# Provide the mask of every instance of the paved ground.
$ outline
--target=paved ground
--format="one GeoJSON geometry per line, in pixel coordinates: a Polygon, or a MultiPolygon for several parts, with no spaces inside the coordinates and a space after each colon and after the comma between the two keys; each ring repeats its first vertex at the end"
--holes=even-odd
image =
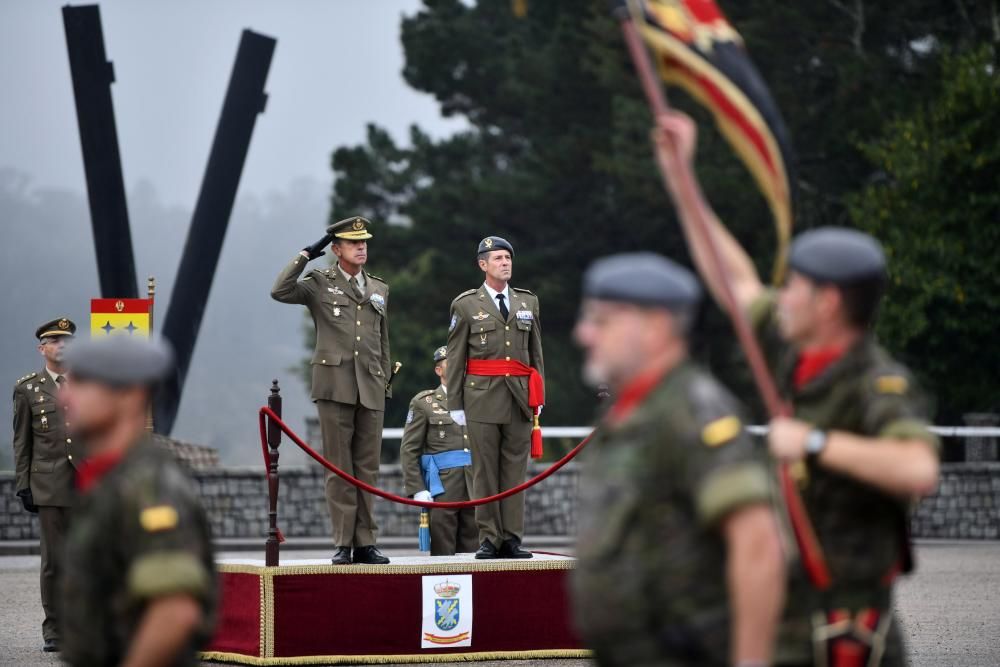
{"type": "MultiPolygon", "coordinates": [[[[899,589],[897,609],[908,636],[913,667],[987,667],[1000,665],[1000,542],[981,543],[932,542],[920,544],[917,554],[919,574],[903,582],[899,589]]],[[[39,560],[37,556],[9,556],[0,558],[0,648],[0,665],[31,667],[60,664],[57,658],[40,653],[40,635],[41,611],[37,596],[39,560]]],[[[548,661],[509,661],[476,663],[484,667],[591,667],[590,660],[552,660],[548,661]]],[[[324,555],[305,552],[295,556],[303,558],[320,557],[324,555]]],[[[232,554],[243,558],[247,554],[232,554]]]]}

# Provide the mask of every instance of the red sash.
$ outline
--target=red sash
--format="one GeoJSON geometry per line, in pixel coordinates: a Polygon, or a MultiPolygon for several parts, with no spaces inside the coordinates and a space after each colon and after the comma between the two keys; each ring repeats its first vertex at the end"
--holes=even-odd
{"type": "Polygon", "coordinates": [[[542,377],[535,368],[516,360],[492,359],[487,360],[479,359],[471,359],[467,361],[466,373],[470,375],[497,377],[497,376],[528,377],[528,406],[533,409],[534,414],[531,441],[531,458],[540,458],[543,452],[542,445],[542,437],[539,420],[539,407],[544,404],[544,383],[542,377]]]}

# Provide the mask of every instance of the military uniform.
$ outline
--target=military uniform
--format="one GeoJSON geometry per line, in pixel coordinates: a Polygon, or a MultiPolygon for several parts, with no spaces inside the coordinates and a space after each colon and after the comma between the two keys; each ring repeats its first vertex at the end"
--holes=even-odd
{"type": "MultiPolygon", "coordinates": [[[[426,490],[439,502],[467,501],[472,495],[472,465],[458,465],[446,468],[435,464],[442,491],[435,496],[427,481],[427,465],[422,465],[422,458],[461,452],[469,454],[468,439],[463,427],[454,422],[447,409],[447,394],[442,386],[434,390],[421,391],[411,400],[400,447],[400,462],[403,474],[404,492],[411,496],[426,490]]],[[[431,546],[431,555],[451,555],[457,552],[466,553],[474,552],[478,545],[478,530],[476,525],[474,508],[454,509],[435,509],[429,510],[431,546]]]]}
{"type": "MultiPolygon", "coordinates": [[[[544,371],[538,298],[529,290],[511,287],[508,317],[503,318],[497,304],[488,294],[485,286],[461,293],[452,303],[447,347],[448,365],[447,378],[449,411],[465,410],[473,458],[474,495],[478,498],[487,497],[522,483],[526,477],[533,419],[529,398],[528,377],[471,375],[465,371],[469,360],[495,360],[518,361],[532,367],[544,378],[544,371]]],[[[476,512],[480,542],[487,541],[498,549],[508,541],[519,544],[523,538],[524,518],[524,497],[519,494],[494,503],[478,506],[476,512]]],[[[489,237],[480,244],[480,252],[488,240],[491,249],[510,248],[509,244],[498,237],[489,237]]]]}
{"type": "Polygon", "coordinates": [[[121,664],[149,600],[176,594],[189,594],[198,600],[206,618],[181,655],[169,665],[198,665],[197,651],[211,636],[217,589],[208,519],[199,502],[197,488],[171,454],[146,440],[136,445],[96,485],[82,495],[66,545],[66,563],[61,587],[62,613],[62,656],[69,664],[82,667],[121,664]]]}
{"type": "MultiPolygon", "coordinates": [[[[80,447],[67,433],[63,406],[59,398],[60,387],[48,369],[44,367],[39,371],[23,376],[16,382],[13,393],[13,444],[16,475],[16,486],[19,496],[29,498],[39,514],[41,561],[40,589],[45,618],[42,629],[44,641],[51,644],[58,641],[58,629],[55,587],[61,566],[63,543],[69,522],[69,509],[74,499],[73,485],[76,467],[83,459],[80,447]]],[[[40,326],[35,335],[40,339],[58,336],[73,336],[76,325],[65,317],[40,326]]]]}
{"type": "MultiPolygon", "coordinates": [[[[310,260],[298,254],[280,273],[271,292],[273,299],[285,303],[305,305],[310,310],[316,330],[316,345],[312,360],[312,399],[317,405],[322,433],[324,455],[331,463],[368,484],[376,485],[386,398],[389,394],[390,358],[388,323],[388,285],[378,277],[363,271],[365,290],[360,297],[339,267],[312,270],[302,281],[297,280],[310,260]]],[[[326,478],[326,494],[332,522],[334,543],[340,547],[366,547],[375,546],[377,535],[372,496],[357,489],[329,472],[326,478]]],[[[350,218],[331,226],[329,234],[356,240],[370,238],[367,229],[368,221],[362,218],[350,218]]]]}
{"type": "MultiPolygon", "coordinates": [[[[832,588],[822,594],[813,589],[802,572],[793,575],[775,663],[785,665],[814,664],[813,628],[829,623],[828,613],[845,614],[853,623],[868,610],[877,611],[874,630],[884,643],[883,666],[906,664],[905,653],[897,622],[892,618],[892,581],[899,570],[909,570],[909,502],[823,467],[814,456],[805,458],[807,474],[799,491],[831,574],[832,588]]],[[[802,355],[798,349],[782,340],[776,323],[776,293],[768,291],[751,306],[750,317],[783,396],[790,401],[797,419],[807,422],[820,432],[839,431],[872,438],[896,438],[924,440],[937,450],[940,444],[929,428],[927,402],[907,369],[896,361],[867,334],[814,377],[802,384],[795,381],[795,372],[802,355]]],[[[796,239],[790,255],[790,268],[820,283],[847,284],[878,277],[886,265],[876,241],[856,231],[827,228],[805,233],[796,239]]]]}
{"type": "MultiPolygon", "coordinates": [[[[727,548],[718,526],[728,515],[747,506],[772,502],[771,475],[765,452],[746,434],[737,402],[714,378],[690,361],[682,361],[664,372],[641,374],[616,390],[617,401],[608,408],[584,453],[584,470],[581,478],[576,567],[572,579],[573,606],[578,630],[601,666],[684,665],[728,665],[731,657],[729,591],[726,575],[727,548]]],[[[701,293],[689,272],[658,256],[640,252],[597,261],[584,277],[585,298],[664,308],[676,313],[693,311],[701,293]]]]}

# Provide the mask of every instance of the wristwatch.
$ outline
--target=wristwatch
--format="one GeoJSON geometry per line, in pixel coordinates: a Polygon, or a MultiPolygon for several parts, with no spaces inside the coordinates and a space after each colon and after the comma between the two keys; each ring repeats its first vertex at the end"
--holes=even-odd
{"type": "Polygon", "coordinates": [[[813,429],[808,434],[805,443],[805,451],[808,459],[815,460],[826,447],[828,439],[828,433],[818,429],[813,429]]]}

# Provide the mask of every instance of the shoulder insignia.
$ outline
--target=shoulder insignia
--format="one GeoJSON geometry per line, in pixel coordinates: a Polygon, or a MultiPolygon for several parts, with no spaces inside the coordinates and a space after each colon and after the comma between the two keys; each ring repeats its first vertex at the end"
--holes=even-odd
{"type": "Polygon", "coordinates": [[[417,393],[414,398],[419,399],[434,393],[434,389],[427,389],[429,390],[424,390],[417,393]]]}
{"type": "Polygon", "coordinates": [[[901,395],[906,393],[909,385],[907,378],[901,375],[886,375],[875,378],[875,387],[877,392],[881,394],[890,394],[901,395]]]}
{"type": "Polygon", "coordinates": [[[456,296],[453,303],[467,296],[472,295],[477,293],[477,289],[471,289],[463,292],[456,296]]]}
{"type": "Polygon", "coordinates": [[[534,293],[527,289],[512,287],[513,291],[529,294],[535,297],[534,293]]]}
{"type": "Polygon", "coordinates": [[[387,284],[387,283],[384,278],[381,277],[376,275],[372,274],[366,272],[366,275],[370,278],[378,281],[384,283],[382,284],[387,284]]]}
{"type": "Polygon", "coordinates": [[[32,372],[18,379],[16,384],[20,385],[26,381],[36,377],[38,372],[32,372]]]}
{"type": "Polygon", "coordinates": [[[303,280],[311,280],[312,278],[312,276],[310,275],[305,277],[304,276],[303,280]]]}
{"type": "Polygon", "coordinates": [[[701,438],[704,444],[710,447],[716,447],[732,440],[742,431],[742,425],[740,419],[734,416],[726,416],[711,422],[702,429],[701,438]]]}
{"type": "Polygon", "coordinates": [[[161,505],[143,509],[140,515],[140,524],[146,532],[158,532],[175,528],[179,520],[178,513],[174,507],[167,505],[161,505]]]}

